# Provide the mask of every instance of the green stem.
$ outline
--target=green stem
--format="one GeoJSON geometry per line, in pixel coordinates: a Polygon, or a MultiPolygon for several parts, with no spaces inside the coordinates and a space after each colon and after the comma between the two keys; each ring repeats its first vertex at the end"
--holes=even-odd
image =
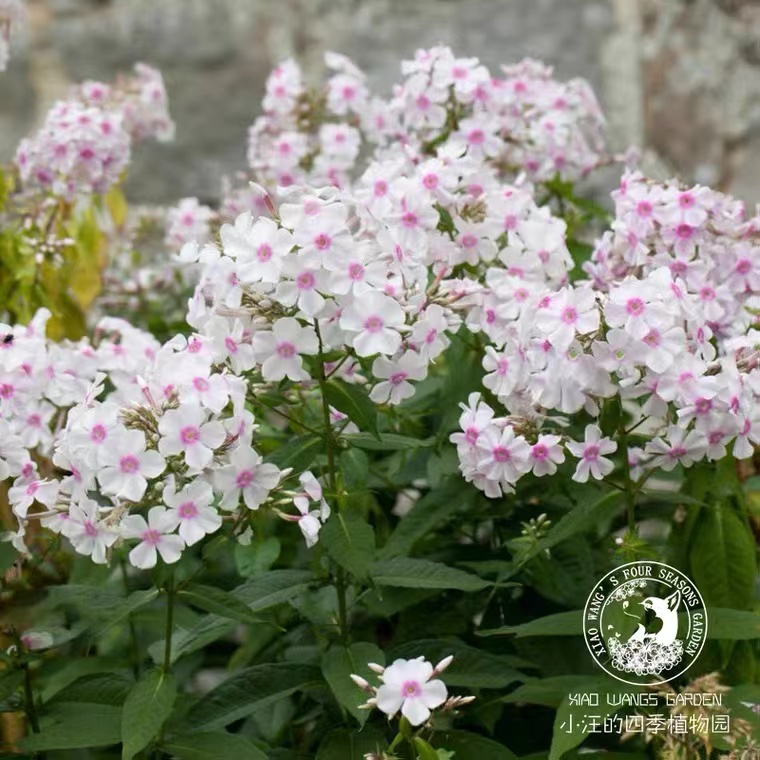
{"type": "Polygon", "coordinates": [[[36,734],[40,733],[40,728],[36,708],[31,677],[31,673],[27,662],[20,666],[24,674],[25,709],[32,731],[36,734]]]}
{"type": "Polygon", "coordinates": [[[292,424],[301,428],[306,431],[316,435],[320,435],[319,431],[306,424],[286,413],[277,408],[258,400],[251,398],[250,400],[254,403],[286,419],[292,424]]]}
{"type": "Polygon", "coordinates": [[[629,460],[628,441],[626,431],[621,427],[619,434],[620,445],[624,462],[624,490],[626,497],[628,527],[631,534],[635,531],[636,524],[635,511],[635,494],[631,477],[629,460]]]}
{"type": "MultiPolygon", "coordinates": [[[[328,463],[328,485],[332,492],[336,494],[339,509],[341,505],[340,496],[337,491],[337,485],[335,459],[335,441],[330,416],[329,404],[327,398],[327,378],[325,373],[323,344],[317,318],[313,322],[319,345],[318,358],[318,380],[320,388],[323,415],[324,437],[328,463]]],[[[348,635],[346,593],[346,581],[345,574],[342,568],[338,567],[336,573],[336,589],[338,600],[338,619],[340,635],[343,641],[348,641],[348,635]]]]}
{"type": "Polygon", "coordinates": [[[165,644],[164,651],[163,672],[168,675],[171,671],[172,638],[173,632],[173,624],[174,610],[175,592],[174,575],[172,570],[169,578],[169,582],[166,589],[167,595],[166,621],[165,630],[165,644]]]}
{"type": "Polygon", "coordinates": [[[26,716],[33,733],[37,734],[40,733],[39,719],[37,713],[30,668],[25,656],[26,650],[21,637],[15,627],[11,627],[11,636],[13,637],[15,645],[15,658],[17,667],[21,670],[24,676],[24,699],[26,716]]]}
{"type": "MultiPolygon", "coordinates": [[[[141,660],[139,644],[136,628],[131,613],[127,617],[130,638],[132,665],[132,671],[137,680],[140,674],[140,666],[141,660]]],[[[129,596],[129,590],[127,572],[127,565],[123,555],[119,561],[122,577],[122,579],[125,596],[129,596]]]]}
{"type": "Polygon", "coordinates": [[[319,346],[318,359],[318,378],[321,394],[324,430],[324,436],[328,462],[328,484],[335,493],[336,489],[335,457],[333,432],[330,417],[329,405],[326,392],[327,384],[327,378],[325,374],[323,345],[318,322],[315,318],[314,324],[319,346]]]}

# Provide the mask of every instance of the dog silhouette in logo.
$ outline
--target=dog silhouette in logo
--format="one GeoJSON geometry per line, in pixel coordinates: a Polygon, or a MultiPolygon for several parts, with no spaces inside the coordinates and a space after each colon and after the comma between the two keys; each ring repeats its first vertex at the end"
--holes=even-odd
{"type": "Polygon", "coordinates": [[[654,641],[663,646],[668,646],[676,640],[678,629],[678,610],[681,600],[681,592],[677,590],[666,598],[648,597],[639,603],[647,610],[652,610],[655,616],[660,622],[660,628],[655,632],[647,632],[646,626],[640,623],[636,631],[629,637],[628,641],[654,641]]]}

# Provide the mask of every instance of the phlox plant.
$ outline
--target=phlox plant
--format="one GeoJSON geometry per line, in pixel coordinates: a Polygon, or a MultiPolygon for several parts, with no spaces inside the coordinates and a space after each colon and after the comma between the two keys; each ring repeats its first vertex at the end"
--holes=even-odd
{"type": "Polygon", "coordinates": [[[700,675],[731,696],[732,730],[687,741],[687,758],[752,749],[760,669],[756,609],[757,445],[760,441],[760,220],[735,199],[705,187],[653,181],[605,147],[603,114],[585,81],[559,82],[545,65],[529,59],[494,74],[478,61],[437,46],[401,63],[402,78],[385,100],[371,93],[365,75],[344,55],[327,54],[328,82],[313,86],[293,60],[276,67],[248,139],[248,171],[228,183],[218,209],[185,197],[152,224],[161,254],[146,271],[129,258],[148,223],[115,196],[135,140],[172,137],[161,74],[144,65],[116,84],[85,82],[18,149],[1,223],[26,241],[15,253],[34,266],[57,266],[60,247],[78,250],[65,225],[43,224],[46,213],[69,221],[88,209],[101,241],[105,290],[93,303],[87,335],[53,341],[59,301],[49,299],[27,320],[5,304],[0,332],[0,470],[5,508],[2,705],[24,737],[5,739],[16,751],[39,757],[495,760],[572,757],[583,740],[594,756],[624,745],[639,758],[665,751],[662,737],[565,732],[563,725],[576,709],[569,692],[617,693],[579,637],[581,610],[597,579],[624,561],[646,557],[676,565],[697,582],[710,612],[715,639],[673,688],[689,690],[700,675]],[[611,164],[622,174],[610,211],[580,195],[575,185],[600,166],[611,164]],[[137,295],[163,282],[147,316],[137,295]],[[154,321],[181,303],[185,319],[154,321]]]}

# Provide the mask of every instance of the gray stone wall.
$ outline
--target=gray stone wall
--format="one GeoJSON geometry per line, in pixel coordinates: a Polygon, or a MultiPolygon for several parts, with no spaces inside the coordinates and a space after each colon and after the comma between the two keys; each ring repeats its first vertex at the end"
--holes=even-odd
{"type": "Polygon", "coordinates": [[[462,55],[477,55],[491,68],[529,55],[553,64],[559,77],[584,76],[591,81],[609,115],[612,143],[620,148],[630,143],[654,145],[660,158],[685,176],[739,188],[750,200],[760,200],[760,180],[746,167],[760,162],[753,149],[758,120],[750,82],[760,79],[750,54],[756,28],[746,20],[755,0],[28,0],[28,24],[18,32],[9,71],[0,76],[0,162],[10,159],[20,138],[38,123],[53,100],[65,95],[70,83],[87,78],[109,80],[141,59],[159,67],[165,76],[177,130],[176,142],[167,145],[145,144],[137,147],[128,187],[129,195],[144,202],[168,202],[188,194],[211,200],[218,196],[222,176],[245,168],[246,131],[256,114],[267,72],[281,59],[292,55],[317,76],[322,73],[322,53],[329,48],[351,55],[383,93],[398,76],[398,62],[419,47],[445,42],[462,55]],[[708,84],[675,76],[677,62],[686,73],[709,69],[708,84]],[[730,130],[708,107],[718,93],[721,113],[731,116],[730,130]],[[678,103],[675,117],[668,104],[678,103]]]}

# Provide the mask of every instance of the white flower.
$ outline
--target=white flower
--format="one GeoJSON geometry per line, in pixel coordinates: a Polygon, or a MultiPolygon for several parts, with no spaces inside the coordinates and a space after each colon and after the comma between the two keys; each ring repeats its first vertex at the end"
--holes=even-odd
{"type": "Polygon", "coordinates": [[[84,498],[77,504],[72,504],[62,527],[61,531],[69,540],[76,551],[81,554],[90,556],[93,562],[100,564],[106,564],[106,551],[119,537],[118,532],[106,526],[100,520],[98,504],[90,499],[84,498]]]}
{"type": "Polygon", "coordinates": [[[230,464],[223,467],[216,473],[216,481],[218,486],[223,493],[220,506],[225,509],[233,510],[237,508],[241,494],[247,507],[252,510],[258,509],[268,496],[269,492],[278,484],[281,476],[280,470],[273,464],[263,463],[260,455],[250,447],[240,446],[230,454],[230,464]]]}
{"type": "Polygon", "coordinates": [[[531,447],[530,458],[533,473],[537,476],[552,475],[557,471],[557,464],[562,464],[565,460],[565,455],[560,444],[561,438],[557,435],[540,435],[536,443],[531,447]]]}
{"type": "Polygon", "coordinates": [[[385,669],[381,677],[383,684],[377,689],[376,702],[378,708],[392,718],[399,710],[413,726],[418,726],[428,721],[432,709],[440,706],[446,701],[448,694],[444,683],[438,679],[430,680],[434,672],[433,666],[422,657],[411,660],[399,659],[385,669]]]}
{"type": "Polygon", "coordinates": [[[308,548],[313,547],[317,542],[322,525],[330,516],[331,510],[324,498],[321,486],[313,474],[307,471],[301,474],[299,478],[303,491],[295,495],[293,499],[294,504],[301,514],[300,517],[295,518],[304,537],[308,548]],[[319,509],[309,510],[311,501],[319,503],[319,509]]]}
{"type": "Polygon", "coordinates": [[[309,380],[309,374],[304,370],[301,355],[315,355],[318,351],[318,341],[314,328],[301,326],[295,318],[287,317],[277,320],[273,325],[272,331],[262,331],[254,334],[252,344],[256,361],[262,365],[262,375],[266,381],[279,381],[287,377],[293,381],[309,380]]]}
{"type": "Polygon", "coordinates": [[[147,479],[157,477],[165,470],[165,459],[159,452],[152,450],[145,451],[144,434],[137,430],[126,430],[113,437],[111,446],[103,455],[104,467],[96,474],[104,493],[135,502],[141,499],[147,487],[147,479]]]}
{"type": "Polygon", "coordinates": [[[344,330],[354,333],[352,344],[359,356],[370,356],[377,354],[392,355],[397,351],[401,343],[401,336],[398,330],[404,323],[404,312],[397,300],[375,291],[353,300],[340,316],[340,325],[344,330]]]}
{"type": "Polygon", "coordinates": [[[159,452],[165,456],[169,456],[183,453],[186,464],[194,470],[200,470],[210,465],[213,459],[215,449],[222,445],[227,435],[221,422],[215,420],[207,421],[207,413],[196,403],[186,403],[179,408],[166,411],[159,421],[159,431],[162,436],[158,444],[159,452]]]}
{"type": "Polygon", "coordinates": [[[178,516],[174,510],[168,510],[164,507],[156,506],[149,510],[147,523],[142,515],[130,514],[123,519],[120,526],[120,532],[124,538],[140,539],[142,541],[130,551],[129,559],[133,566],[142,569],[149,569],[156,565],[158,552],[167,564],[171,564],[179,560],[185,543],[181,537],[173,533],[178,524],[178,516]]]}
{"type": "Polygon", "coordinates": [[[378,356],[374,361],[372,367],[373,376],[385,379],[374,386],[370,394],[371,399],[377,403],[400,404],[403,400],[412,396],[415,390],[410,380],[423,380],[427,373],[427,365],[424,359],[417,353],[413,351],[408,351],[396,359],[389,359],[383,356],[378,356]]]}
{"type": "Polygon", "coordinates": [[[216,509],[210,506],[213,499],[213,492],[210,484],[202,480],[195,480],[180,490],[175,492],[173,484],[166,486],[163,492],[163,500],[171,509],[174,513],[179,525],[178,533],[188,547],[195,544],[205,536],[218,530],[222,524],[222,520],[216,509]]]}
{"type": "Polygon", "coordinates": [[[678,462],[686,466],[690,466],[704,457],[707,450],[708,441],[704,435],[696,430],[687,431],[676,425],[670,425],[667,431],[668,443],[661,437],[657,437],[646,445],[645,454],[655,455],[651,463],[653,467],[660,468],[666,471],[672,471],[678,462]]]}
{"type": "Polygon", "coordinates": [[[566,444],[571,453],[580,459],[572,479],[582,483],[587,482],[590,474],[594,479],[601,480],[612,472],[614,468],[613,462],[601,455],[613,453],[617,450],[617,444],[608,438],[602,438],[600,429],[595,425],[588,425],[585,430],[585,439],[583,443],[571,441],[566,444]]]}

